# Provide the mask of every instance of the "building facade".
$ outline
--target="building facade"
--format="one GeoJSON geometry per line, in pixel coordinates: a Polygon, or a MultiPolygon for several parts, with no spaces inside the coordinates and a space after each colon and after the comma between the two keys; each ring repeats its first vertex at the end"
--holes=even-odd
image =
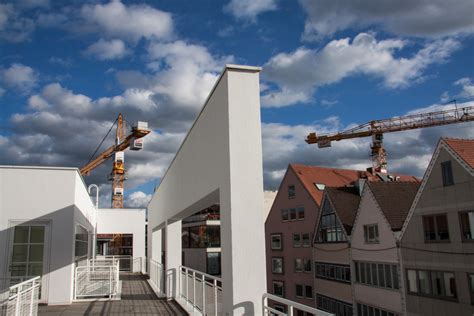
{"type": "Polygon", "coordinates": [[[401,229],[419,187],[419,182],[378,182],[376,183],[364,183],[360,203],[351,236],[351,247],[352,273],[353,277],[352,288],[354,303],[354,310],[358,316],[381,315],[392,316],[404,314],[404,291],[400,266],[400,256],[397,244],[401,229]]]}
{"type": "Polygon", "coordinates": [[[401,241],[402,269],[406,290],[406,315],[472,315],[474,311],[474,178],[474,140],[441,139],[433,156],[402,232],[401,241]]]}

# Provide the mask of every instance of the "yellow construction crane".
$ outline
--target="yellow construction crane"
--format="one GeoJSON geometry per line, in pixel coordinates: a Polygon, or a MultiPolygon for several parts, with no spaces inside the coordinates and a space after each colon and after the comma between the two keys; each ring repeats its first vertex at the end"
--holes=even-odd
{"type": "Polygon", "coordinates": [[[109,177],[112,182],[112,208],[123,208],[124,184],[126,171],[124,163],[124,150],[130,147],[130,149],[135,151],[143,149],[143,137],[150,133],[147,123],[139,121],[136,125],[133,126],[130,133],[126,135],[124,120],[122,114],[119,115],[107,134],[99,145],[89,161],[85,166],[80,169],[81,175],[89,175],[91,171],[100,165],[114,155],[113,167],[109,177]],[[92,159],[97,151],[112,129],[116,123],[116,132],[115,145],[111,146],[97,156],[96,158],[92,159]]]}
{"type": "Polygon", "coordinates": [[[387,173],[387,157],[385,149],[383,147],[383,134],[386,133],[402,131],[422,128],[466,122],[474,121],[474,105],[469,107],[457,108],[449,110],[424,113],[371,121],[347,130],[333,134],[316,135],[316,133],[310,133],[305,140],[308,144],[313,144],[317,143],[319,148],[331,147],[331,142],[355,138],[372,136],[371,153],[373,167],[372,168],[372,173],[387,173]]]}

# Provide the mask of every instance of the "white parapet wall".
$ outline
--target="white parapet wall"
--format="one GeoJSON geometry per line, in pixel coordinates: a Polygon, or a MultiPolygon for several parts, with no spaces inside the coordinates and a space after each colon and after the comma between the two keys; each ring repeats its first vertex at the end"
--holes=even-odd
{"type": "Polygon", "coordinates": [[[149,236],[151,257],[161,262],[161,250],[165,251],[165,262],[168,279],[168,296],[175,296],[176,290],[172,288],[181,263],[181,220],[194,213],[216,203],[220,204],[221,220],[222,275],[223,288],[222,309],[225,315],[254,315],[260,313],[262,296],[266,292],[263,205],[263,182],[259,82],[259,68],[243,66],[227,65],[222,73],[153,196],[148,208],[149,216],[149,236]],[[164,229],[166,238],[161,234],[164,229]]]}

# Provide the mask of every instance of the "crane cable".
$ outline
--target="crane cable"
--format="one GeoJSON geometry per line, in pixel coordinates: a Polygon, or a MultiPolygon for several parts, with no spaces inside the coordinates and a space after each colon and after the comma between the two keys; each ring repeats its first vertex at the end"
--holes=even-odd
{"type": "Polygon", "coordinates": [[[112,129],[115,125],[117,122],[118,118],[116,118],[109,130],[95,150],[94,152],[90,157],[86,165],[90,163],[96,154],[98,150],[99,150],[103,143],[110,133],[112,129]]]}

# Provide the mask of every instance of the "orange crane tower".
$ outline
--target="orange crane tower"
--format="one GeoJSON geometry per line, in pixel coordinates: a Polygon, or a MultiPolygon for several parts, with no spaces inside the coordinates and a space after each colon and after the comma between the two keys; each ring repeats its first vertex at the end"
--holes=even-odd
{"type": "Polygon", "coordinates": [[[442,111],[423,113],[378,120],[374,120],[347,130],[333,134],[318,135],[315,133],[310,133],[305,140],[308,144],[313,144],[317,143],[319,148],[331,147],[331,142],[355,138],[372,136],[371,153],[373,167],[372,173],[387,173],[387,157],[385,149],[383,147],[383,134],[386,133],[402,131],[422,128],[466,122],[474,121],[474,106],[468,107],[458,108],[442,111]]]}
{"type": "Polygon", "coordinates": [[[126,171],[124,163],[124,150],[128,148],[135,151],[143,149],[143,141],[141,138],[149,134],[148,124],[145,122],[138,122],[132,129],[130,133],[126,135],[124,120],[122,114],[119,115],[116,121],[117,125],[116,132],[115,145],[112,145],[80,169],[81,175],[89,175],[91,171],[107,160],[115,154],[113,165],[109,178],[112,182],[112,208],[123,208],[124,185],[126,171]]]}

